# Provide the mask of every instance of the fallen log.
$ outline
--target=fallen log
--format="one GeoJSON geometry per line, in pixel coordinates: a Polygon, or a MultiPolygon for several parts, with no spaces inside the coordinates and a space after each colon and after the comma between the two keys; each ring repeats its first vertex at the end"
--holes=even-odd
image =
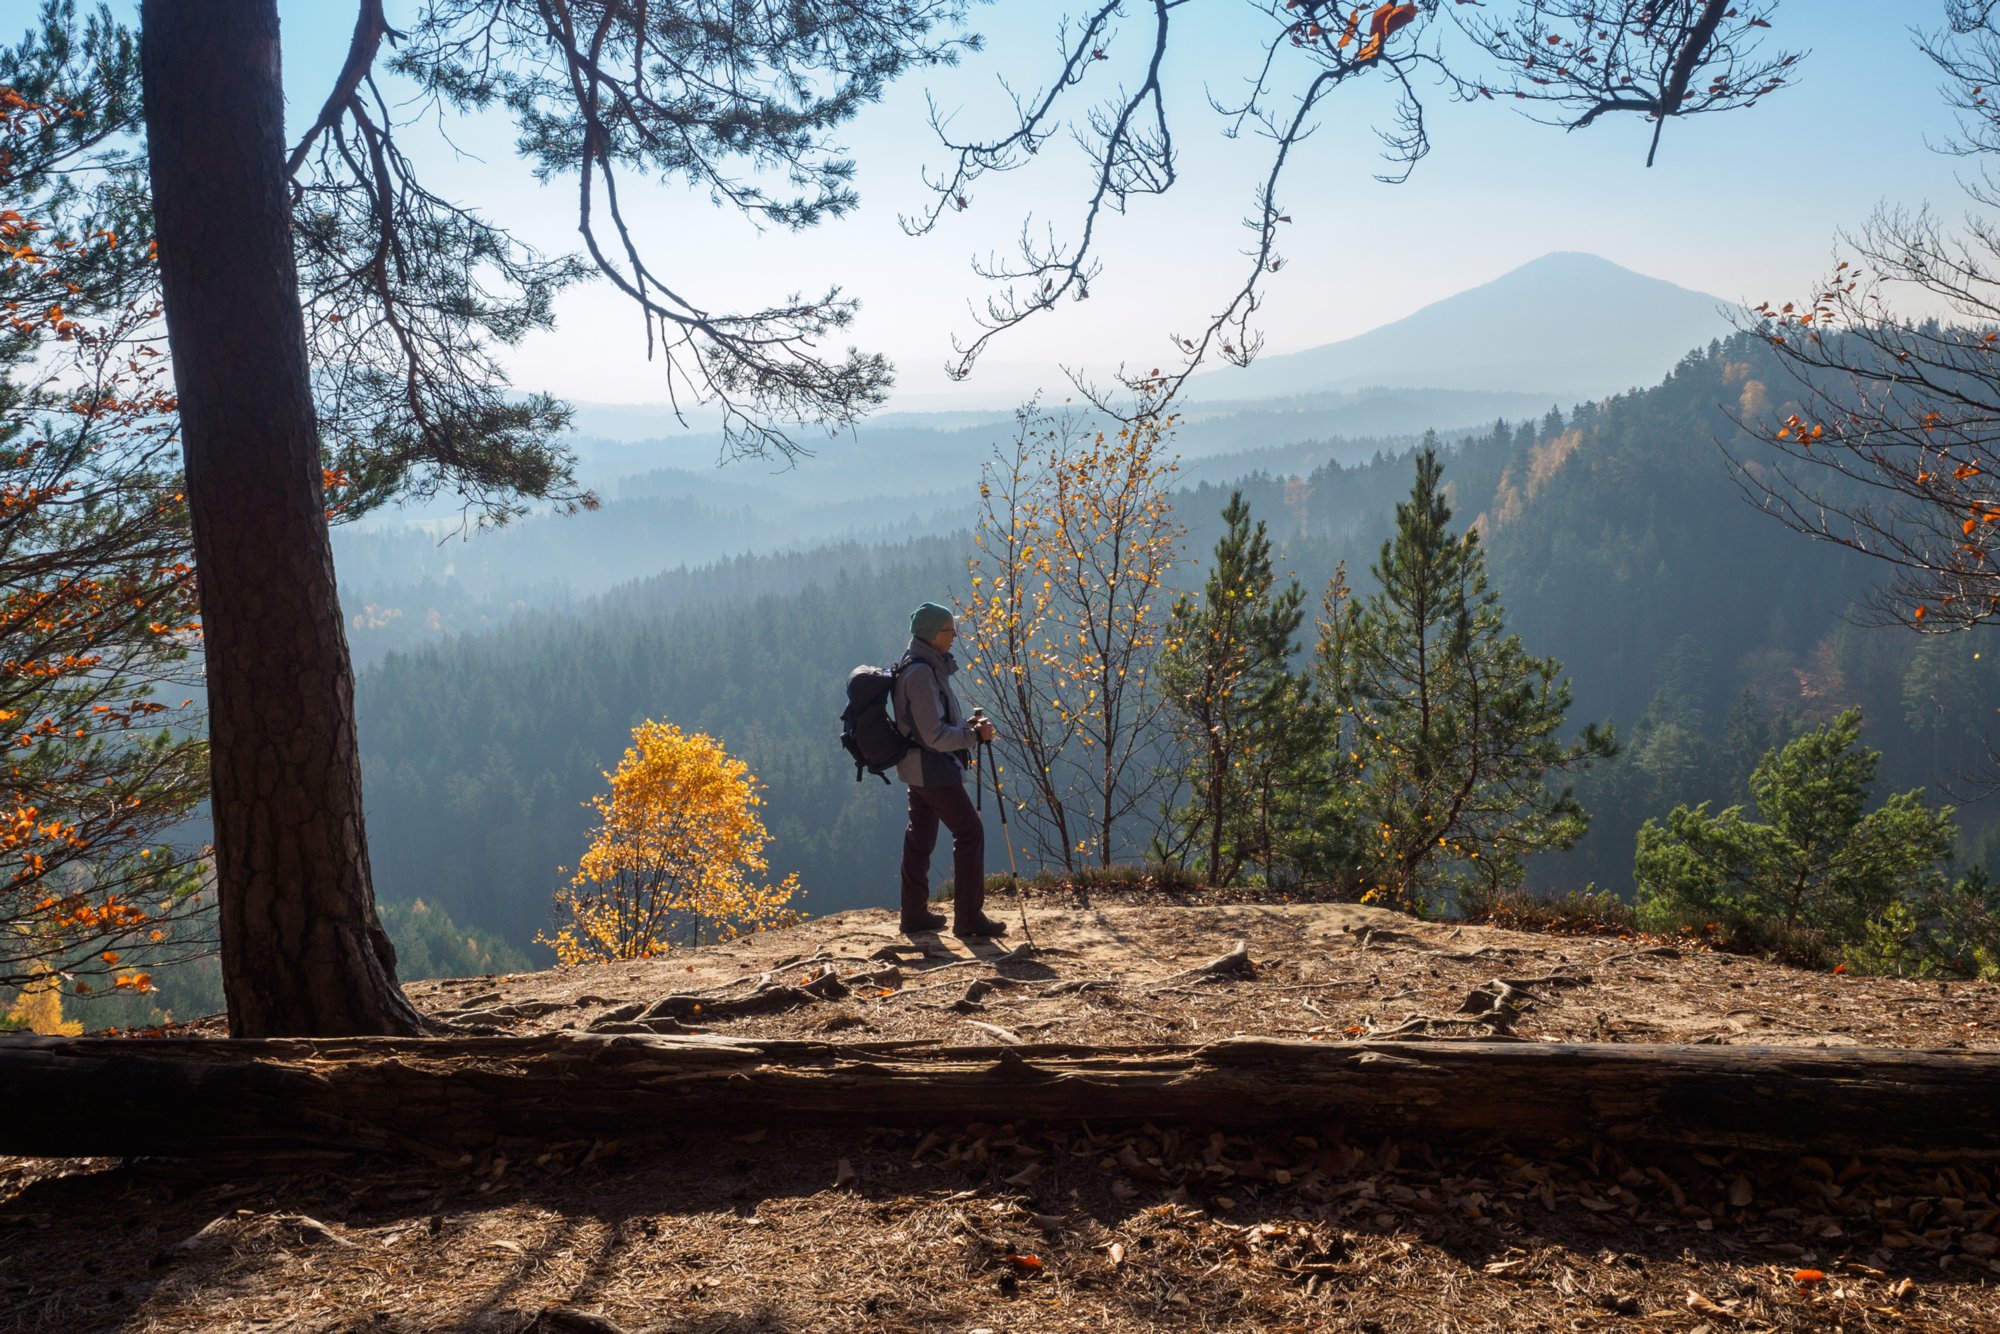
{"type": "Polygon", "coordinates": [[[0,1087],[6,1090],[0,1153],[37,1156],[168,1155],[292,1150],[401,1151],[452,1156],[497,1144],[576,1136],[628,1138],[706,1125],[1052,1120],[1180,1122],[1221,1126],[1336,1122],[1375,1132],[1528,1144],[1598,1136],[1611,1141],[1921,1158],[2000,1157],[2000,1052],[1534,1043],[1344,1044],[1245,1037],[1198,1046],[1117,1048],[1047,1045],[945,1047],[926,1042],[854,1043],[563,1033],[516,1037],[278,1040],[0,1038],[0,1087]]]}

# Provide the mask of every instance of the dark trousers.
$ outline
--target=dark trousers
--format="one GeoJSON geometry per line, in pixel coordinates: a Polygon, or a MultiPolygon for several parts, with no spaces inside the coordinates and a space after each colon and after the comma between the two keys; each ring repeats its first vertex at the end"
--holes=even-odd
{"type": "Polygon", "coordinates": [[[901,912],[905,923],[928,911],[928,872],[941,821],[953,837],[954,866],[954,917],[956,924],[973,924],[982,917],[984,878],[984,834],[982,821],[963,785],[909,787],[908,816],[901,867],[901,912]]]}

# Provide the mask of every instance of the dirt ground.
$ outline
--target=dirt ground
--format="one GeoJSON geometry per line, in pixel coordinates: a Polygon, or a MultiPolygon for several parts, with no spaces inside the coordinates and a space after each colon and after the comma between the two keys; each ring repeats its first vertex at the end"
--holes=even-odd
{"type": "MultiPolygon", "coordinates": [[[[551,1144],[534,1156],[476,1155],[452,1169],[340,1158],[255,1162],[0,1160],[0,1330],[605,1331],[1266,1331],[2000,1331],[2000,1164],[1917,1165],[1753,1154],[1619,1153],[1597,1144],[1519,1157],[1505,1147],[1372,1139],[1324,1123],[1250,1135],[1187,1128],[970,1125],[840,1135],[825,1128],[691,1135],[640,1126],[623,1142],[551,1144]]],[[[1457,1013],[1471,992],[1504,978],[1517,985],[1498,1034],[1549,1040],[1992,1048],[2000,1039],[2000,986],[1817,975],[1659,940],[1545,936],[1425,923],[1357,905],[1081,905],[1044,897],[1026,904],[1034,952],[1007,958],[1022,936],[1015,903],[1000,900],[1014,935],[976,953],[948,936],[908,941],[884,912],[858,912],[642,963],[411,986],[428,1012],[514,1032],[633,1022],[632,1007],[694,992],[684,1028],[743,1035],[1125,1044],[1259,1034],[1492,1038],[1496,1021],[1457,1013]],[[715,1004],[824,975],[857,977],[789,1010],[708,1022],[715,1004]],[[1244,940],[1253,969],[1215,981],[1187,973],[1244,940]]]]}
{"type": "MultiPolygon", "coordinates": [[[[747,991],[758,975],[791,960],[790,979],[821,966],[847,972],[894,957],[904,975],[897,986],[858,990],[843,1001],[693,1028],[746,1036],[913,1038],[989,1043],[999,1029],[1036,1042],[1086,1041],[1103,1045],[1198,1041],[1241,1034],[1363,1036],[1424,1016],[1451,1016],[1471,991],[1495,978],[1565,977],[1563,984],[1531,988],[1535,1000],[1512,1024],[1515,1035],[1533,1040],[1992,1048],[2000,1045],[2000,984],[1828,976],[1654,939],[1552,936],[1427,922],[1356,904],[1078,905],[1039,898],[1019,907],[1004,896],[988,906],[1010,922],[1011,934],[979,952],[1001,956],[1023,940],[1021,911],[1034,944],[1033,957],[988,967],[949,934],[906,939],[889,912],[858,911],[656,960],[508,977],[414,984],[409,992],[430,1013],[492,1012],[511,1033],[588,1026],[621,1003],[713,989],[718,999],[747,991]],[[1247,941],[1256,980],[1222,985],[1161,985],[1164,979],[1224,952],[1235,940],[1247,941]],[[952,1008],[975,978],[1002,983],[971,1008],[952,1008]]],[[[1485,1036],[1487,1028],[1467,1022],[1459,1035],[1485,1036]]]]}

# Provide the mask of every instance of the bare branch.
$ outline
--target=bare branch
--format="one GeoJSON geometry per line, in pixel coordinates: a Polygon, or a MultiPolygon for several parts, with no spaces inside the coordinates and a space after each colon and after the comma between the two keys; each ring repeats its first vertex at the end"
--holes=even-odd
{"type": "MultiPolygon", "coordinates": [[[[1180,0],[1154,0],[1143,9],[1146,32],[1131,84],[1072,114],[1066,96],[1090,79],[1099,64],[1119,65],[1121,4],[1102,2],[1062,32],[1060,70],[1045,90],[1029,98],[1014,97],[1015,123],[991,139],[955,139],[934,107],[933,123],[954,161],[949,171],[924,177],[934,199],[925,213],[903,221],[912,234],[933,230],[946,213],[970,207],[970,187],[986,173],[1018,170],[1060,132],[1072,135],[1092,166],[1092,188],[1071,238],[1047,228],[1043,237],[1024,224],[1014,259],[976,262],[974,272],[1001,288],[974,313],[979,333],[955,344],[949,374],[964,379],[993,339],[1068,300],[1085,300],[1100,270],[1100,224],[1108,212],[1126,212],[1139,197],[1164,194],[1178,182],[1174,133],[1168,117],[1165,68],[1180,0]]],[[[1262,344],[1248,323],[1257,308],[1260,283],[1283,266],[1276,245],[1278,226],[1289,221],[1276,200],[1293,148],[1311,134],[1322,99],[1350,77],[1381,71],[1399,90],[1396,126],[1382,137],[1400,180],[1429,147],[1411,73],[1437,58],[1419,47],[1419,6],[1390,4],[1356,12],[1344,26],[1325,4],[1253,0],[1250,5],[1271,25],[1262,58],[1239,102],[1209,101],[1233,137],[1250,126],[1273,143],[1271,165],[1245,224],[1253,234],[1243,281],[1196,335],[1172,335],[1177,366],[1140,373],[1119,372],[1126,405],[1079,379],[1078,387],[1094,404],[1131,423],[1157,414],[1212,351],[1234,364],[1247,364],[1262,344]],[[1310,72],[1281,114],[1276,107],[1279,76],[1300,62],[1310,72]],[[1328,10],[1326,27],[1315,16],[1328,10]]]]}
{"type": "Polygon", "coordinates": [[[1748,107],[1785,86],[1803,52],[1760,56],[1761,33],[1769,28],[1777,0],[1529,0],[1511,22],[1477,16],[1455,18],[1462,30],[1501,67],[1502,78],[1492,84],[1454,77],[1460,97],[1491,99],[1498,92],[1546,111],[1546,121],[1572,130],[1585,128],[1610,112],[1636,112],[1655,126],[1646,165],[1653,165],[1664,123],[1670,118],[1748,107]],[[1710,71],[1706,84],[1696,82],[1702,71],[1710,71]]]}
{"type": "Polygon", "coordinates": [[[1757,457],[1734,458],[1740,484],[1752,501],[1795,530],[1882,561],[1890,579],[1870,601],[1875,618],[1934,634],[2000,620],[2000,374],[2000,285],[1993,276],[2000,236],[1976,219],[1964,235],[1949,235],[1928,211],[1883,210],[1859,236],[1846,239],[1857,260],[1840,262],[1813,301],[1759,306],[1749,314],[1756,332],[1775,346],[1794,381],[1793,405],[1780,419],[1740,423],[1762,446],[1757,457]],[[1902,321],[1892,313],[1899,290],[1949,304],[1966,324],[1902,321]]]}

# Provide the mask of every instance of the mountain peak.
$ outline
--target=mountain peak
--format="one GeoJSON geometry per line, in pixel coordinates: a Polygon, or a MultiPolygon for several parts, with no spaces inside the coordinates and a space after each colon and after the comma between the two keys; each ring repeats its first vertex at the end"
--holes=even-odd
{"type": "Polygon", "coordinates": [[[1518,274],[1540,269],[1583,268],[1594,268],[1600,270],[1615,270],[1623,274],[1634,272],[1592,252],[1568,250],[1549,251],[1518,266],[1509,273],[1518,274]]]}
{"type": "Polygon", "coordinates": [[[1687,351],[1729,333],[1729,302],[1633,271],[1589,252],[1554,250],[1497,277],[1358,336],[1291,354],[1261,357],[1248,368],[1223,370],[1200,378],[1205,397],[1243,399],[1371,387],[1544,392],[1559,398],[1596,398],[1660,380],[1687,351]]]}

